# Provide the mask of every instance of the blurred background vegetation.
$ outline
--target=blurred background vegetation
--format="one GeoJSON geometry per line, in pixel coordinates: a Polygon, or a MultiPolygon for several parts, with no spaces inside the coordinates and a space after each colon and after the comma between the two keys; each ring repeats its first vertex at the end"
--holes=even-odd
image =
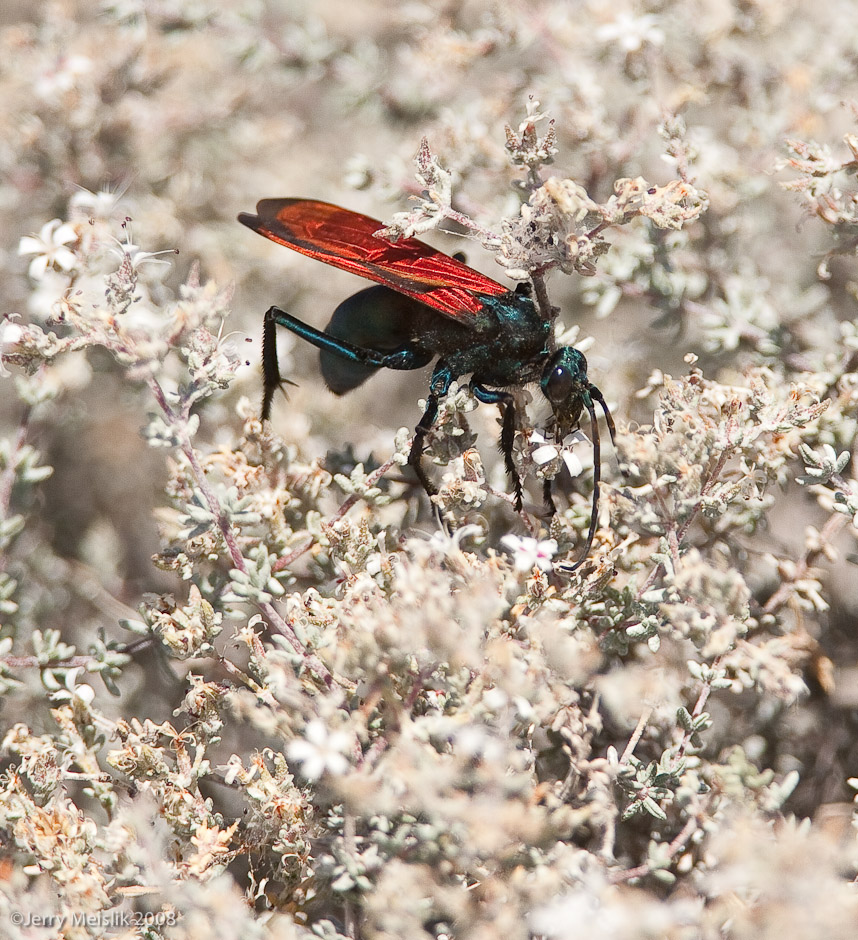
{"type": "MultiPolygon", "coordinates": [[[[2,936],[57,937],[58,921],[24,929],[13,912],[91,913],[62,936],[233,937],[314,935],[384,937],[854,937],[858,922],[852,778],[858,777],[854,455],[858,393],[858,321],[855,311],[858,21],[848,0],[642,2],[297,0],[6,2],[0,10],[0,621],[4,742],[2,936]],[[591,469],[564,485],[557,519],[519,519],[505,501],[495,410],[460,395],[432,447],[447,530],[399,467],[377,480],[364,476],[404,449],[428,375],[387,373],[340,400],[323,389],[315,353],[288,334],[279,338],[281,373],[296,384],[276,400],[271,429],[259,425],[261,313],[274,303],[320,328],[360,280],[261,240],[235,221],[262,197],[313,196],[388,220],[422,194],[413,163],[423,137],[452,181],[452,207],[533,260],[517,226],[542,181],[572,180],[606,213],[621,178],[695,186],[706,211],[680,228],[660,228],[642,216],[602,233],[610,248],[586,275],[570,261],[548,276],[548,290],[618,420],[617,452],[603,446],[603,508],[593,558],[572,576],[514,562],[503,535],[558,540],[558,562],[576,559],[589,517],[591,469]],[[531,129],[555,151],[529,177],[507,142],[531,129]],[[130,926],[107,918],[120,911],[149,915],[130,926]]],[[[424,237],[501,281],[492,246],[447,227],[424,237]]],[[[562,209],[539,222],[560,246],[581,245],[579,220],[562,209]]]]}

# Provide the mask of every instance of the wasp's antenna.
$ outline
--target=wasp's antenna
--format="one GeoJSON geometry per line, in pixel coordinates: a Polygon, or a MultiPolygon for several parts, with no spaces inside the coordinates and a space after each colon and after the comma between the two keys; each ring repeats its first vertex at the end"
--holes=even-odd
{"type": "Polygon", "coordinates": [[[616,450],[616,443],[615,438],[616,430],[613,418],[604,397],[599,389],[595,386],[591,385],[588,390],[590,394],[600,405],[604,413],[609,430],[612,445],[616,450]]]}

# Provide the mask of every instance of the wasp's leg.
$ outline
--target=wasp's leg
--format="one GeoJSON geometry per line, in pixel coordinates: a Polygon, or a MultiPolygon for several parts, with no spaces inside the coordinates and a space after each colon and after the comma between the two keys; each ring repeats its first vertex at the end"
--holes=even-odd
{"type": "Polygon", "coordinates": [[[454,377],[448,365],[442,359],[435,367],[430,383],[430,388],[425,411],[415,430],[411,448],[408,459],[408,464],[412,467],[425,491],[430,497],[436,494],[437,490],[428,477],[422,465],[422,456],[426,436],[437,418],[440,398],[447,394],[454,377]]]}
{"type": "Polygon", "coordinates": [[[476,398],[481,402],[500,405],[502,414],[502,427],[499,445],[504,458],[505,468],[512,484],[514,495],[514,503],[516,511],[521,512],[523,503],[523,492],[522,485],[513,460],[513,449],[516,419],[515,403],[513,395],[504,391],[487,389],[479,384],[472,384],[471,388],[476,398]]]}
{"type": "Polygon", "coordinates": [[[553,480],[545,479],[543,483],[543,499],[545,511],[548,516],[554,516],[556,513],[556,505],[553,498],[552,489],[553,480]]]}
{"type": "Polygon", "coordinates": [[[305,323],[277,307],[271,307],[265,314],[263,329],[263,355],[262,359],[264,388],[262,415],[263,420],[268,418],[274,393],[282,382],[277,361],[275,325],[283,326],[321,350],[338,356],[347,361],[376,369],[383,368],[409,370],[423,367],[432,359],[431,354],[416,345],[406,345],[392,352],[382,352],[350,343],[346,340],[334,337],[305,323]]]}

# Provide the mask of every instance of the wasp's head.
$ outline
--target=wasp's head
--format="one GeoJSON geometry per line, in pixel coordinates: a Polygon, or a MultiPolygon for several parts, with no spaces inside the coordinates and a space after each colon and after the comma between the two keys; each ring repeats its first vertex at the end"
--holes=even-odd
{"type": "Polygon", "coordinates": [[[553,409],[557,432],[561,438],[577,425],[582,411],[585,406],[591,411],[592,403],[590,394],[593,387],[588,379],[586,358],[580,351],[572,347],[561,347],[555,351],[546,363],[540,382],[543,393],[550,403],[553,409]]]}

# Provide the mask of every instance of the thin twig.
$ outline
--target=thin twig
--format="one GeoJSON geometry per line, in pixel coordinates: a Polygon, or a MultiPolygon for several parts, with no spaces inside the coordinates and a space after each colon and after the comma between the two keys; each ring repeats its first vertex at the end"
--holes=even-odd
{"type": "Polygon", "coordinates": [[[11,500],[11,495],[17,473],[17,457],[26,442],[31,414],[31,409],[28,405],[24,410],[19,423],[8,459],[7,465],[0,477],[0,520],[8,517],[11,500]]]}
{"type": "Polygon", "coordinates": [[[793,577],[781,584],[768,600],[763,607],[764,613],[773,613],[781,607],[789,598],[793,592],[795,584],[806,577],[818,557],[824,553],[826,547],[847,523],[848,517],[841,513],[833,513],[822,528],[817,545],[808,549],[802,558],[797,562],[793,577]]]}
{"type": "MultiPolygon", "coordinates": [[[[286,555],[282,556],[273,563],[272,570],[278,572],[288,567],[315,545],[317,540],[312,536],[286,555]]],[[[396,464],[395,454],[366,477],[366,486],[372,486],[396,464]]],[[[328,521],[328,525],[334,524],[344,517],[347,513],[361,498],[358,494],[351,494],[341,505],[337,511],[328,521]]]]}
{"type": "MultiPolygon", "coordinates": [[[[197,485],[215,519],[234,567],[243,574],[247,574],[247,567],[238,545],[233,528],[216,495],[210,486],[186,430],[186,423],[171,408],[159,383],[155,378],[150,378],[148,384],[156,400],[167,418],[178,433],[180,448],[187,458],[197,485]]],[[[282,635],[303,660],[307,668],[329,688],[334,684],[334,677],[318,656],[308,651],[293,629],[270,602],[258,602],[258,606],[274,630],[282,635]]]]}
{"type": "Polygon", "coordinates": [[[641,715],[634,731],[629,740],[619,761],[620,765],[625,765],[629,760],[637,744],[640,739],[653,711],[653,707],[647,707],[641,715]]]}
{"type": "MultiPolygon", "coordinates": [[[[673,859],[684,847],[690,838],[699,827],[697,816],[692,816],[687,821],[684,827],[668,846],[667,859],[673,859]]],[[[622,871],[609,873],[608,880],[611,884],[619,884],[644,877],[656,870],[653,862],[646,862],[639,866],[622,871]]]]}

